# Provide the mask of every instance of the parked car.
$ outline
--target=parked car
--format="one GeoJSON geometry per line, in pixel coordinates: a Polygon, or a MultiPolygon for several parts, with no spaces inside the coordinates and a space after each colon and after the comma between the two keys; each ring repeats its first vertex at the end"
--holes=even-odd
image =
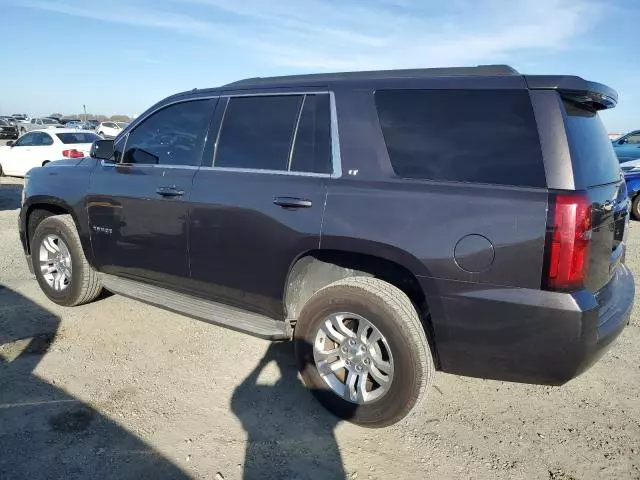
{"type": "Polygon", "coordinates": [[[28,132],[14,142],[8,142],[6,146],[0,147],[0,175],[24,177],[29,170],[35,167],[39,167],[61,159],[78,159],[88,155],[92,143],[99,138],[94,132],[71,129],[58,129],[54,130],[43,130],[28,132]]]}
{"type": "Polygon", "coordinates": [[[122,122],[113,122],[109,121],[100,123],[96,129],[97,133],[104,138],[114,138],[129,124],[122,122]]]}
{"type": "Polygon", "coordinates": [[[630,132],[612,141],[613,146],[616,153],[619,157],[627,157],[640,158],[640,130],[630,132]]]}
{"type": "Polygon", "coordinates": [[[81,120],[79,119],[66,118],[62,118],[58,120],[60,124],[66,126],[71,122],[81,122],[81,120]]]}
{"type": "Polygon", "coordinates": [[[26,114],[13,114],[12,117],[18,121],[23,121],[27,119],[28,118],[26,114]]]}
{"type": "Polygon", "coordinates": [[[640,158],[626,157],[619,157],[621,169],[625,174],[630,171],[634,171],[635,172],[640,171],[640,158]]]}
{"type": "Polygon", "coordinates": [[[631,214],[635,220],[640,221],[640,165],[635,169],[629,170],[625,172],[625,178],[628,196],[631,202],[631,214]]]}
{"type": "Polygon", "coordinates": [[[55,119],[45,117],[40,118],[33,118],[27,123],[23,122],[19,124],[20,134],[35,130],[65,128],[55,119]]]}
{"type": "Polygon", "coordinates": [[[18,138],[18,130],[15,124],[11,124],[7,121],[3,119],[0,119],[0,139],[14,139],[18,138]]]}
{"type": "Polygon", "coordinates": [[[16,126],[18,122],[15,118],[11,116],[1,115],[0,118],[0,120],[4,120],[7,123],[12,126],[16,126]]]}
{"type": "Polygon", "coordinates": [[[190,91],[166,98],[138,117],[116,140],[95,141],[90,158],[60,162],[30,171],[19,219],[20,234],[27,260],[46,296],[62,306],[78,305],[96,299],[102,288],[223,326],[273,340],[294,340],[297,361],[305,384],[334,414],[370,428],[393,424],[408,413],[432,383],[435,368],[455,374],[559,386],[589,368],[628,323],[635,292],[633,276],[624,262],[629,203],[617,159],[597,111],[615,106],[618,94],[608,87],[571,76],[524,76],[505,66],[478,67],[312,75],[249,79],[217,88],[190,91]]]}
{"type": "Polygon", "coordinates": [[[95,129],[99,126],[100,122],[98,120],[92,119],[91,120],[87,120],[87,124],[88,123],[93,127],[91,128],[95,129]]]}

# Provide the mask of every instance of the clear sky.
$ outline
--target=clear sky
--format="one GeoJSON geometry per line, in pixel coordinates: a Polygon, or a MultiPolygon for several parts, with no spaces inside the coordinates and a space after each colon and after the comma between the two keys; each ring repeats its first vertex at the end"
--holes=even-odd
{"type": "Polygon", "coordinates": [[[527,74],[573,74],[616,87],[621,98],[617,108],[602,115],[609,132],[620,132],[640,127],[640,0],[209,0],[0,0],[0,27],[4,45],[0,60],[0,112],[40,115],[80,112],[84,103],[92,113],[133,115],[172,93],[197,87],[212,87],[245,77],[335,71],[506,63],[527,74]]]}

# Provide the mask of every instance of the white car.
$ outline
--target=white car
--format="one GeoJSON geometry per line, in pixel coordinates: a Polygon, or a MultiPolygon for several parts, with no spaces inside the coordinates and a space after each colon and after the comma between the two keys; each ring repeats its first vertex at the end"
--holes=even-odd
{"type": "Polygon", "coordinates": [[[628,160],[623,161],[620,165],[623,172],[623,173],[632,172],[640,172],[640,158],[636,159],[628,160]]]}
{"type": "Polygon", "coordinates": [[[100,123],[96,130],[98,134],[104,138],[114,138],[129,124],[124,122],[116,122],[109,121],[100,123]]]}
{"type": "Polygon", "coordinates": [[[101,138],[92,131],[60,128],[55,130],[41,130],[28,132],[14,142],[7,142],[6,146],[0,147],[0,175],[24,177],[31,168],[43,166],[50,162],[67,158],[80,158],[88,156],[93,142],[101,138]]]}

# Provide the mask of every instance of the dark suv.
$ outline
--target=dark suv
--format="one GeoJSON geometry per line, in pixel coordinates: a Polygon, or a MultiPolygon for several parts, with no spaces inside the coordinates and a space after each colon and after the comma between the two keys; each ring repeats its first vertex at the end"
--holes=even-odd
{"type": "Polygon", "coordinates": [[[103,288],[177,312],[271,340],[293,340],[303,380],[325,406],[340,416],[366,426],[387,426],[406,415],[432,382],[435,369],[469,376],[558,385],[587,370],[628,322],[634,295],[634,279],[624,263],[629,204],[616,155],[596,112],[614,106],[618,97],[611,88],[571,76],[525,76],[504,65],[460,68],[347,73],[247,79],[218,88],[191,91],[171,96],[150,108],[114,139],[95,142],[91,158],[63,160],[29,172],[19,221],[22,244],[41,288],[52,301],[69,307],[94,300],[103,288]]]}

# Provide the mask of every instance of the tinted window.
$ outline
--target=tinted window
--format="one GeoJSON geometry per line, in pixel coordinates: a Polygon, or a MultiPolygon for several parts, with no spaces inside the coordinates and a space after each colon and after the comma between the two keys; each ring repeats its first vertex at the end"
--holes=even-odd
{"type": "Polygon", "coordinates": [[[146,119],[131,132],[126,143],[126,149],[123,159],[123,163],[197,166],[201,164],[202,148],[211,112],[211,104],[209,100],[200,100],[180,103],[165,108],[146,119]]]}
{"type": "Polygon", "coordinates": [[[72,144],[91,143],[102,138],[97,135],[92,133],[78,132],[74,132],[72,133],[60,133],[55,135],[65,144],[72,144]]]}
{"type": "Polygon", "coordinates": [[[302,99],[301,95],[281,95],[279,96],[255,96],[230,98],[221,127],[220,138],[214,162],[216,167],[226,167],[273,170],[287,170],[293,135],[302,99]]]}
{"type": "Polygon", "coordinates": [[[45,118],[41,120],[41,123],[45,125],[54,125],[60,123],[57,121],[58,120],[45,118]]]}
{"type": "Polygon", "coordinates": [[[0,126],[9,126],[8,122],[7,122],[4,120],[0,119],[0,126]]]}
{"type": "Polygon", "coordinates": [[[629,135],[625,140],[627,141],[624,143],[633,144],[640,144],[640,133],[635,133],[631,135],[629,135]]]}
{"type": "Polygon", "coordinates": [[[306,95],[303,102],[303,106],[295,138],[295,142],[290,170],[304,172],[331,173],[331,144],[329,94],[321,94],[319,95],[306,95]]]}
{"type": "Polygon", "coordinates": [[[38,133],[28,133],[19,138],[15,143],[15,146],[34,146],[38,136],[38,133]]]}
{"type": "Polygon", "coordinates": [[[467,182],[542,187],[546,185],[543,163],[537,130],[530,99],[527,91],[511,90],[389,90],[376,92],[375,97],[380,121],[393,169],[400,177],[467,182]]]}
{"type": "Polygon", "coordinates": [[[579,183],[585,186],[593,186],[618,181],[620,177],[620,167],[611,142],[608,138],[607,132],[599,117],[597,112],[565,100],[564,105],[566,113],[566,125],[575,176],[578,177],[579,183]]]}
{"type": "Polygon", "coordinates": [[[39,146],[46,146],[53,145],[53,140],[48,134],[40,132],[36,132],[35,135],[36,136],[34,142],[36,142],[32,145],[39,146]]]}

